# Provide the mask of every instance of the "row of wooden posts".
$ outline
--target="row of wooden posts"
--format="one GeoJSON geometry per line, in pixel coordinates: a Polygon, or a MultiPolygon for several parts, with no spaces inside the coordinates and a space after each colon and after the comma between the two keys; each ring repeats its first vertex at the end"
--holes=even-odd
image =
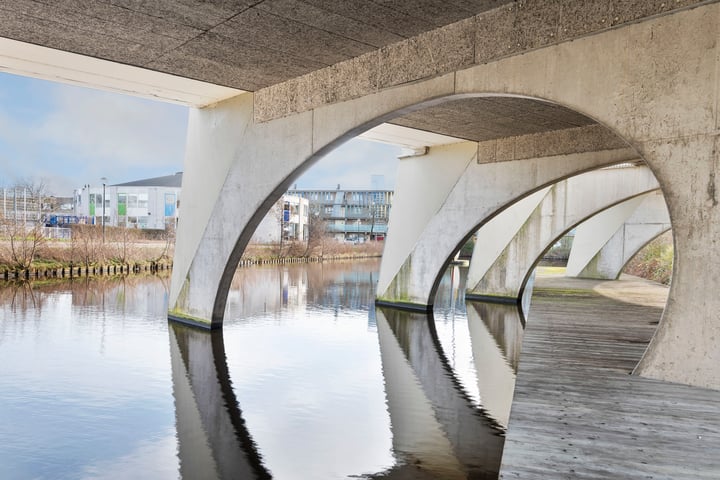
{"type": "MultiPolygon", "coordinates": [[[[133,273],[148,272],[154,273],[160,271],[172,269],[172,262],[151,262],[146,264],[138,264],[106,265],[86,267],[80,266],[67,267],[39,268],[5,270],[0,273],[0,278],[4,280],[59,278],[69,278],[86,276],[109,275],[117,275],[133,273]]],[[[254,258],[242,259],[238,265],[242,267],[256,265],[290,264],[299,263],[316,263],[329,260],[345,260],[375,257],[377,255],[353,255],[352,257],[331,255],[331,256],[291,257],[269,258],[260,259],[254,258]]]]}
{"type": "Polygon", "coordinates": [[[56,278],[69,278],[87,276],[110,275],[117,275],[133,273],[148,272],[154,273],[163,270],[169,270],[173,267],[171,263],[159,262],[152,262],[145,264],[139,264],[105,265],[86,267],[82,266],[24,269],[6,270],[0,273],[2,280],[10,280],[56,278]]]}

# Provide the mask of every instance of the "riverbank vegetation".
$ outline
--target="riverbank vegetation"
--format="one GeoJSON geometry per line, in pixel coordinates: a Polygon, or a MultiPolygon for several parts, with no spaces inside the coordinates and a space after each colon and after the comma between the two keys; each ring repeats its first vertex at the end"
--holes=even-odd
{"type": "MultiPolygon", "coordinates": [[[[174,249],[175,231],[150,231],[92,225],[72,225],[68,239],[50,239],[40,225],[30,228],[22,227],[16,222],[5,222],[0,224],[0,273],[7,277],[31,276],[26,272],[52,272],[58,270],[79,268],[87,272],[115,272],[136,271],[157,268],[164,269],[171,266],[174,249]]],[[[346,243],[337,241],[326,235],[315,235],[307,242],[285,242],[269,245],[249,245],[242,256],[241,265],[260,263],[280,263],[291,260],[312,260],[377,257],[382,254],[383,242],[346,243]]],[[[51,273],[41,273],[33,276],[56,276],[51,273]]]]}
{"type": "Polygon", "coordinates": [[[672,272],[674,251],[673,247],[672,232],[667,232],[651,242],[633,257],[624,269],[624,273],[637,276],[659,282],[666,285],[670,284],[672,272]]]}

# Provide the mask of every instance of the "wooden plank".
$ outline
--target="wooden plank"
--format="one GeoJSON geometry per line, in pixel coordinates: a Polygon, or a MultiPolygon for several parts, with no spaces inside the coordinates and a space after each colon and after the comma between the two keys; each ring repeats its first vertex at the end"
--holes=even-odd
{"type": "Polygon", "coordinates": [[[660,319],[668,288],[630,277],[623,277],[620,281],[608,282],[539,278],[527,322],[513,403],[503,456],[500,478],[551,479],[575,478],[592,479],[720,479],[720,392],[636,377],[629,374],[640,359],[660,319]]]}

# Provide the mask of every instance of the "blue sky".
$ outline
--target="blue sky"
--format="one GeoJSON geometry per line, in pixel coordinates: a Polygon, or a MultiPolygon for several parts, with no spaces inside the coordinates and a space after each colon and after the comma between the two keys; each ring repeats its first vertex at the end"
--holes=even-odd
{"type": "MultiPolygon", "coordinates": [[[[24,180],[44,182],[53,195],[69,195],[73,189],[86,184],[99,185],[103,176],[112,184],[182,172],[188,112],[186,107],[8,74],[0,73],[0,187],[7,187],[24,180]]],[[[356,139],[343,145],[319,161],[304,175],[296,181],[298,188],[335,188],[339,182],[343,188],[369,188],[372,174],[385,175],[385,188],[393,188],[399,147],[356,139]]]]}

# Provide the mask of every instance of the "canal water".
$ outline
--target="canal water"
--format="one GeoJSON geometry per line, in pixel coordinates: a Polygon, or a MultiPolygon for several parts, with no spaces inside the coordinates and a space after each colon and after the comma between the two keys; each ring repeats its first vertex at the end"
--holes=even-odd
{"type": "Polygon", "coordinates": [[[138,276],[0,285],[0,479],[213,479],[337,479],[341,478],[410,479],[497,478],[522,335],[522,321],[516,308],[463,302],[464,270],[452,266],[442,280],[432,315],[374,307],[374,290],[379,262],[370,261],[240,268],[232,284],[223,330],[211,333],[166,322],[169,279],[165,276],[138,276]]]}

